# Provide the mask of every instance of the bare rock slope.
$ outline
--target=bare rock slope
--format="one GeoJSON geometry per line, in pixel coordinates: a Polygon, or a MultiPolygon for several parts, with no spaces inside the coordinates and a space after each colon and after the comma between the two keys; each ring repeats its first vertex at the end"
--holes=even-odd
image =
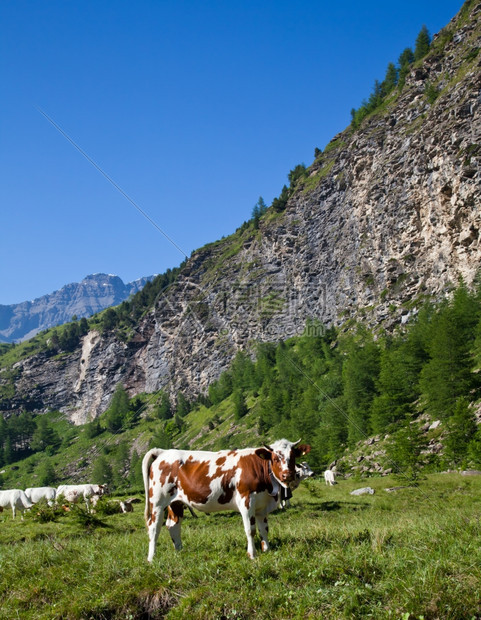
{"type": "Polygon", "coordinates": [[[258,231],[248,226],[229,237],[194,252],[174,286],[166,290],[136,328],[133,336],[126,343],[113,333],[88,333],[78,351],[60,361],[42,354],[16,364],[15,396],[4,401],[4,410],[15,411],[26,404],[33,409],[62,408],[78,423],[100,414],[106,407],[117,382],[122,382],[131,395],[163,389],[199,395],[219,375],[239,349],[248,349],[257,341],[276,341],[302,332],[308,319],[339,326],[351,318],[362,318],[372,325],[407,322],[424,296],[442,297],[462,278],[471,285],[481,263],[481,52],[481,2],[471,2],[434,39],[431,51],[423,61],[414,64],[402,90],[395,89],[383,106],[365,119],[357,130],[349,128],[335,137],[309,168],[307,177],[297,184],[283,213],[269,212],[261,219],[258,231]]]}

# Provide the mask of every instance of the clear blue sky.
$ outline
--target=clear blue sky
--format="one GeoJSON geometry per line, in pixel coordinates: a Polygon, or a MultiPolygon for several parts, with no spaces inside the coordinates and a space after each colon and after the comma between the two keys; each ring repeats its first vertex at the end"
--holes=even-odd
{"type": "Polygon", "coordinates": [[[404,47],[411,46],[424,23],[432,35],[446,25],[462,5],[462,0],[343,1],[311,0],[127,1],[4,0],[0,5],[1,96],[0,101],[0,197],[2,208],[0,247],[0,304],[11,304],[41,296],[95,272],[116,273],[126,282],[179,265],[184,255],[166,240],[38,110],[43,110],[127,193],[188,256],[194,249],[231,233],[248,218],[260,194],[269,205],[287,180],[287,172],[299,163],[312,164],[314,147],[322,148],[350,122],[350,110],[369,96],[375,79],[383,80],[388,61],[396,62],[404,47]]]}

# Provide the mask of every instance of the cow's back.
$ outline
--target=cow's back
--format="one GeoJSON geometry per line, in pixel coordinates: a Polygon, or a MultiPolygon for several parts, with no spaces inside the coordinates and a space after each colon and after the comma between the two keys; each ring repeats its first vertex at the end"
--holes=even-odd
{"type": "Polygon", "coordinates": [[[30,508],[33,504],[28,498],[23,490],[19,489],[11,489],[9,490],[0,491],[0,506],[4,508],[8,506],[22,508],[30,508]]]}
{"type": "Polygon", "coordinates": [[[13,491],[15,490],[0,490],[0,507],[4,508],[10,506],[11,504],[12,499],[14,496],[13,491]]]}
{"type": "Polygon", "coordinates": [[[258,503],[264,509],[271,501],[274,490],[267,463],[255,455],[252,448],[242,450],[224,450],[220,452],[172,450],[152,450],[147,458],[144,479],[148,488],[148,476],[152,475],[159,493],[162,486],[163,492],[168,493],[189,506],[203,512],[214,512],[228,510],[237,510],[239,502],[245,501],[246,497],[252,493],[258,494],[258,503]],[[263,503],[261,496],[264,491],[266,496],[263,503]]]}
{"type": "Polygon", "coordinates": [[[32,488],[27,488],[25,491],[26,496],[31,502],[36,503],[42,499],[46,499],[48,501],[54,501],[56,498],[56,489],[52,487],[34,487],[32,488]]]}

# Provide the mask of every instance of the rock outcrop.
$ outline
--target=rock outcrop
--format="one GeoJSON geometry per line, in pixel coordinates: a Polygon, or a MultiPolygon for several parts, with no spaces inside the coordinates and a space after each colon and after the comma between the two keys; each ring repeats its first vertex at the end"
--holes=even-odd
{"type": "Polygon", "coordinates": [[[174,285],[169,287],[140,322],[126,343],[114,334],[88,333],[80,350],[60,360],[41,354],[15,365],[15,395],[3,401],[3,410],[13,412],[26,405],[33,409],[62,408],[78,423],[102,413],[118,381],[123,383],[131,395],[163,389],[195,396],[203,392],[228,364],[238,349],[249,349],[255,342],[281,340],[305,330],[307,320],[314,319],[310,329],[321,329],[323,324],[344,325],[350,318],[361,318],[369,324],[390,326],[410,320],[423,297],[442,298],[462,277],[468,285],[475,280],[481,261],[481,2],[471,2],[434,40],[431,51],[422,62],[414,64],[402,90],[396,89],[380,109],[366,118],[357,130],[349,128],[335,137],[308,170],[308,176],[298,183],[282,213],[269,212],[260,220],[259,229],[245,227],[232,236],[202,248],[192,255],[174,285]]]}

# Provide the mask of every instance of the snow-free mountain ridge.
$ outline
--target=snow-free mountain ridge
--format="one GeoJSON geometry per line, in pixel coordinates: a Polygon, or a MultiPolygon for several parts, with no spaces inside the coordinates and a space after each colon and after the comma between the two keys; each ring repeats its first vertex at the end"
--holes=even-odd
{"type": "Polygon", "coordinates": [[[30,338],[42,330],[71,321],[73,316],[80,318],[88,317],[106,308],[119,304],[133,294],[142,289],[146,282],[153,280],[154,276],[143,277],[126,284],[116,275],[97,273],[85,277],[81,282],[68,284],[56,291],[33,300],[10,305],[0,305],[0,342],[19,342],[30,338]]]}

